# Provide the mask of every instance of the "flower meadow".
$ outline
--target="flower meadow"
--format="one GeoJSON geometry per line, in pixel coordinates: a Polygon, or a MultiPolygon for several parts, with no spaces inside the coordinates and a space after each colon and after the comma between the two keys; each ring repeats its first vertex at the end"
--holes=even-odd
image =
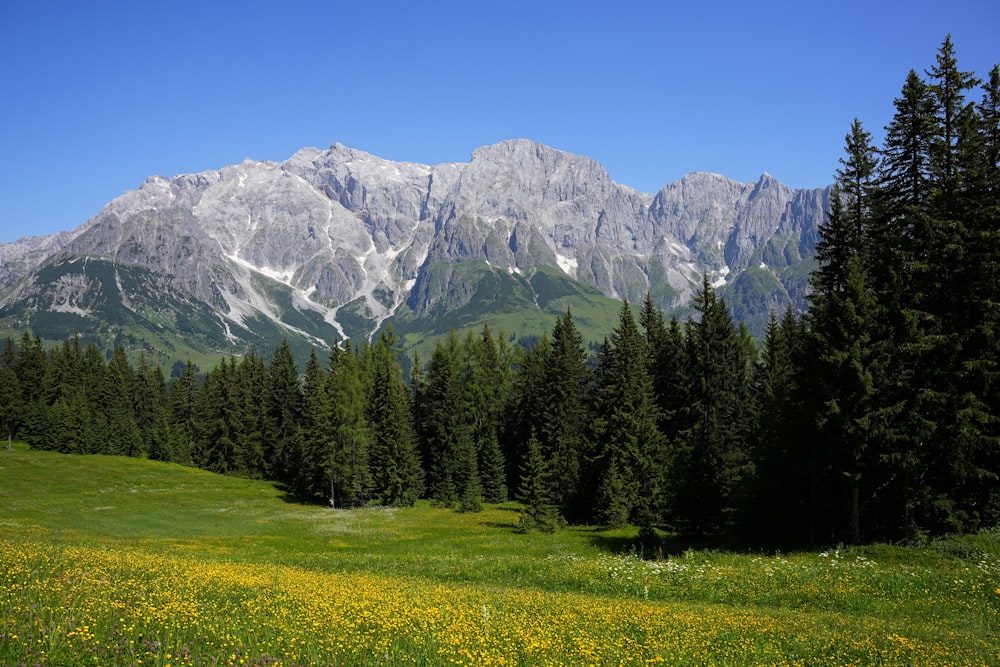
{"type": "MultiPolygon", "coordinates": [[[[0,559],[4,564],[0,589],[0,665],[304,666],[309,665],[606,665],[681,664],[748,665],[995,665],[1000,655],[986,633],[944,622],[915,629],[911,624],[848,613],[792,610],[781,599],[801,597],[803,605],[823,606],[829,583],[842,582],[829,595],[831,608],[840,594],[888,600],[887,604],[911,606],[935,620],[934,603],[921,610],[922,586],[929,585],[926,573],[914,573],[912,591],[899,595],[881,589],[878,564],[863,557],[815,556],[812,563],[775,557],[749,559],[739,567],[693,553],[675,560],[643,561],[630,556],[554,558],[553,574],[564,574],[568,564],[584,578],[601,577],[606,591],[618,587],[618,594],[568,593],[493,585],[468,585],[354,572],[318,572],[303,568],[161,554],[135,548],[103,548],[0,540],[0,559]],[[717,588],[720,598],[772,598],[775,606],[655,600],[671,591],[686,598],[717,588]]],[[[982,621],[996,628],[999,591],[985,587],[997,582],[997,562],[970,569],[947,604],[983,610],[982,621]]]]}
{"type": "Polygon", "coordinates": [[[1000,531],[912,549],[882,546],[787,554],[760,554],[680,549],[665,555],[635,552],[635,529],[562,528],[554,534],[516,533],[518,506],[489,506],[481,513],[464,514],[423,503],[411,508],[332,509],[290,502],[270,483],[222,477],[184,467],[113,457],[69,456],[15,449],[0,452],[0,667],[68,666],[289,667],[352,665],[952,665],[994,667],[1000,664],[1000,531]]]}

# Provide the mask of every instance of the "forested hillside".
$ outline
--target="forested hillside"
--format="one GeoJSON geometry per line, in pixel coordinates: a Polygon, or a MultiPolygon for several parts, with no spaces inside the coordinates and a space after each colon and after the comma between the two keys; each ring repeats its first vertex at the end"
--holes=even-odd
{"type": "Polygon", "coordinates": [[[190,364],[168,384],[161,370],[141,359],[134,365],[120,347],[109,360],[73,339],[47,352],[38,338],[7,339],[0,360],[0,425],[37,448],[139,456],[191,464],[218,472],[277,480],[295,493],[347,508],[373,504],[410,505],[420,496],[466,512],[513,497],[524,501],[523,529],[551,530],[562,521],[664,528],[688,535],[720,534],[759,545],[916,540],[929,535],[995,526],[1000,518],[1000,105],[1000,69],[994,67],[985,81],[960,70],[949,38],[924,76],[911,71],[895,103],[896,112],[879,147],[859,120],[851,126],[822,240],[807,313],[772,314],[765,339],[757,345],[705,278],[691,318],[667,320],[649,298],[637,312],[627,302],[596,356],[589,356],[569,311],[531,348],[518,347],[488,328],[461,339],[454,333],[438,343],[430,359],[404,360],[413,369],[405,382],[396,338],[390,329],[371,344],[346,344],[298,369],[286,343],[267,360],[255,354],[230,358],[201,376],[190,364]]]}

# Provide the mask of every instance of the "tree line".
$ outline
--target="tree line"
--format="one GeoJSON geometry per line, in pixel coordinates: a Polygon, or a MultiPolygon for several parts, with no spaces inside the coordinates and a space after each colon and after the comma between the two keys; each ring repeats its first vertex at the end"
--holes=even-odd
{"type": "Polygon", "coordinates": [[[998,379],[1000,308],[1000,72],[995,66],[985,83],[959,69],[949,37],[925,77],[909,73],[880,148],[858,120],[851,126],[820,240],[808,311],[772,313],[765,337],[757,343],[705,279],[694,300],[692,317],[669,319],[647,299],[638,309],[623,303],[617,324],[591,356],[568,310],[533,346],[516,345],[489,329],[439,340],[429,360],[412,359],[410,378],[404,380],[399,342],[390,329],[371,342],[336,345],[322,362],[315,350],[301,371],[285,342],[267,360],[255,353],[229,358],[202,376],[190,363],[168,385],[160,369],[140,358],[134,366],[120,347],[109,359],[72,339],[46,352],[38,338],[7,339],[0,358],[0,426],[38,448],[147,457],[284,483],[294,493],[344,507],[411,504],[420,497],[467,512],[514,497],[523,502],[522,529],[551,530],[564,522],[665,528],[686,535],[723,535],[752,544],[773,545],[909,540],[996,525],[1000,516],[1000,383],[998,379]],[[966,99],[979,88],[981,101],[966,99]]]}

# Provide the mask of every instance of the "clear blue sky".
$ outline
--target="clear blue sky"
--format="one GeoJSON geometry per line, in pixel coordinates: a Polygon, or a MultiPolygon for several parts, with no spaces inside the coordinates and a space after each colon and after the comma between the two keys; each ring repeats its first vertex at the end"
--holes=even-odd
{"type": "Polygon", "coordinates": [[[792,187],[820,187],[831,182],[851,120],[857,115],[878,140],[908,71],[929,68],[944,37],[951,33],[961,67],[983,76],[1000,60],[1000,4],[996,0],[791,2],[533,1],[478,2],[246,1],[105,2],[6,0],[0,6],[0,242],[77,227],[125,190],[138,187],[147,176],[199,172],[250,158],[282,161],[303,146],[327,147],[334,141],[393,160],[432,164],[468,160],[475,148],[511,138],[526,138],[601,161],[615,181],[649,193],[691,171],[713,171],[747,182],[766,171],[792,187]]]}

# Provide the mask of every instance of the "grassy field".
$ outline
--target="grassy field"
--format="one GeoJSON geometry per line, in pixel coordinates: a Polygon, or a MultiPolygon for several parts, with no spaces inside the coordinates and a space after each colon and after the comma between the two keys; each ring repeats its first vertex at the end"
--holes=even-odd
{"type": "Polygon", "coordinates": [[[771,555],[686,550],[663,558],[642,559],[630,551],[632,532],[569,528],[552,535],[516,534],[517,506],[491,506],[480,514],[461,514],[423,504],[414,508],[347,511],[297,504],[268,483],[222,477],[189,468],[132,459],[62,455],[17,448],[0,454],[0,665],[258,665],[646,665],[1000,665],[1000,532],[934,543],[923,549],[876,547],[771,555]]]}

